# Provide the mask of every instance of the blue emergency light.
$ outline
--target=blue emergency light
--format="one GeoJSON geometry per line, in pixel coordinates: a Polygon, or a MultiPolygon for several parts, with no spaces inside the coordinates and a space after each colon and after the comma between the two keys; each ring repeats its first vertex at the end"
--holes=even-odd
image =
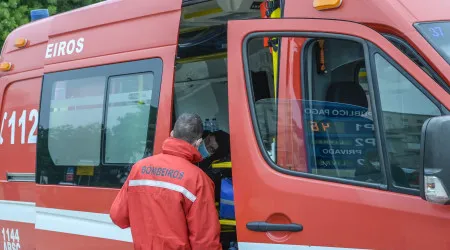
{"type": "Polygon", "coordinates": [[[49,17],[49,13],[48,9],[37,9],[35,10],[31,10],[30,13],[31,18],[31,22],[42,19],[49,17]]]}

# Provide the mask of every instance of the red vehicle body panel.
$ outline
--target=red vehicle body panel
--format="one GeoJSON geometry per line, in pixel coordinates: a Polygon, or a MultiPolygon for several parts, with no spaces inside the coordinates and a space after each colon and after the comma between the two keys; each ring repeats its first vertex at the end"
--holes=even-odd
{"type": "MultiPolygon", "coordinates": [[[[344,0],[340,8],[327,11],[317,11],[312,6],[312,1],[286,0],[283,7],[284,19],[233,21],[229,23],[228,44],[229,102],[231,141],[238,238],[239,242],[387,249],[450,249],[450,238],[441,232],[450,232],[450,207],[428,203],[419,197],[286,175],[272,169],[264,159],[257,144],[249,110],[242,55],[242,42],[248,34],[260,31],[299,31],[339,33],[363,38],[372,42],[387,53],[449,110],[450,98],[444,90],[415,64],[377,32],[387,32],[400,36],[413,46],[446,82],[450,84],[450,66],[415,29],[413,23],[421,21],[448,20],[449,0],[367,0],[344,0]],[[249,231],[245,224],[251,221],[265,221],[275,223],[301,223],[305,229],[300,233],[260,233],[249,231]],[[382,222],[390,219],[395,227],[388,227],[382,222]],[[360,221],[370,222],[370,226],[360,225],[360,221]],[[418,227],[411,227],[411,220],[418,227]],[[329,226],[340,224],[341,228],[329,226]]],[[[174,76],[174,67],[177,47],[182,0],[151,1],[147,0],[117,0],[104,2],[34,22],[17,29],[9,35],[2,50],[0,61],[12,62],[12,71],[0,73],[0,122],[8,111],[2,131],[3,143],[0,147],[0,208],[20,203],[28,208],[31,214],[20,223],[1,218],[25,216],[10,210],[0,217],[0,230],[12,229],[20,231],[20,249],[132,249],[132,244],[127,237],[115,238],[88,237],[74,227],[72,234],[63,233],[56,225],[54,231],[35,229],[42,225],[38,217],[53,209],[90,213],[89,216],[106,216],[119,189],[46,185],[37,185],[32,182],[11,182],[6,180],[7,173],[36,173],[36,144],[28,141],[34,121],[30,114],[39,108],[42,80],[45,73],[158,57],[164,62],[154,147],[154,153],[159,153],[164,139],[168,137],[172,124],[174,76]],[[84,53],[46,58],[47,45],[84,37],[84,53]],[[26,110],[25,137],[22,136],[22,127],[15,126],[14,144],[11,144],[11,129],[8,125],[13,110],[17,121],[26,110]],[[29,45],[21,50],[13,46],[17,38],[29,39],[29,45]]],[[[282,51],[280,66],[280,98],[301,99],[301,85],[300,56],[303,39],[285,38],[282,42],[288,49],[282,51]]],[[[301,168],[305,166],[304,159],[305,151],[297,130],[285,130],[277,150],[283,163],[301,168]],[[297,142],[289,137],[297,137],[297,142]]],[[[292,116],[281,122],[292,121],[301,117],[292,116]]]]}

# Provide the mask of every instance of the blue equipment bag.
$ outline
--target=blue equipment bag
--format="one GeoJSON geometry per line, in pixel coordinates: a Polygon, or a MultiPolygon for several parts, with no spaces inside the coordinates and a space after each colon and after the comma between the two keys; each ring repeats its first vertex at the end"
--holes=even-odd
{"type": "Polygon", "coordinates": [[[221,219],[229,219],[234,220],[235,218],[234,197],[232,182],[231,178],[223,178],[221,181],[220,202],[219,215],[221,219]]]}

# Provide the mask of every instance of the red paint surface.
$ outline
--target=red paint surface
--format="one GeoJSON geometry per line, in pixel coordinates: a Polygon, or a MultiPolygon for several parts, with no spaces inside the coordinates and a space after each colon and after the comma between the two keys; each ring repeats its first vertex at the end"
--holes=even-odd
{"type": "Polygon", "coordinates": [[[8,242],[10,246],[13,243],[16,247],[20,245],[20,250],[24,250],[35,249],[35,233],[34,224],[5,221],[0,220],[0,249],[4,249],[4,245],[8,246],[8,242]],[[16,237],[16,233],[18,233],[19,239],[11,239],[11,231],[14,230],[14,237],[16,237]],[[6,234],[8,229],[10,235],[9,239],[6,234]],[[4,230],[5,235],[1,232],[4,230]]]}

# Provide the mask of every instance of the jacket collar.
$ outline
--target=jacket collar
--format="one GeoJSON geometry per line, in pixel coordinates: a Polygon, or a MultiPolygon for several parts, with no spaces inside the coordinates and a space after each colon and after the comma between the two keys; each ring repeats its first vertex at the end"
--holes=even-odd
{"type": "Polygon", "coordinates": [[[177,156],[185,159],[195,164],[201,161],[202,157],[198,150],[192,145],[187,142],[186,141],[171,137],[168,137],[164,142],[162,146],[162,150],[163,154],[167,154],[177,156]]]}

